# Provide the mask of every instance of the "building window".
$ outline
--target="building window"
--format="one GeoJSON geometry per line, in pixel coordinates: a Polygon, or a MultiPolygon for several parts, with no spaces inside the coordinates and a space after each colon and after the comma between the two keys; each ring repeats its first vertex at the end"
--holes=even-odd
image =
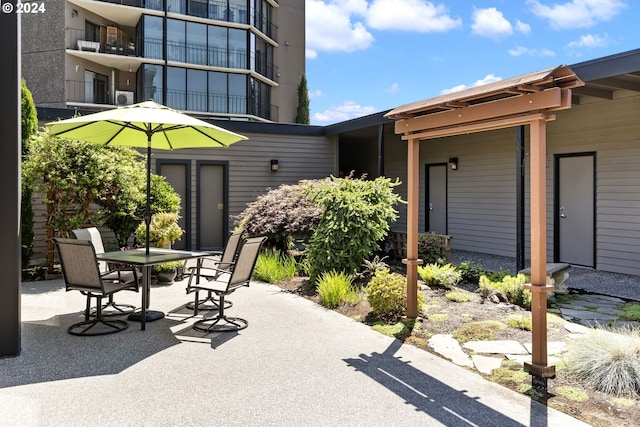
{"type": "Polygon", "coordinates": [[[228,58],[230,68],[247,69],[247,33],[245,30],[233,29],[229,29],[228,58]]]}
{"type": "Polygon", "coordinates": [[[171,61],[182,62],[184,63],[186,58],[186,46],[185,21],[183,21],[172,19],[167,19],[167,60],[171,61]]]}
{"type": "Polygon", "coordinates": [[[155,59],[163,59],[163,40],[164,36],[163,29],[163,18],[145,15],[143,20],[144,34],[143,56],[146,58],[155,59]]]}
{"type": "Polygon", "coordinates": [[[207,65],[207,26],[204,24],[193,23],[189,22],[187,25],[187,62],[193,64],[198,64],[207,65]]]}
{"type": "Polygon", "coordinates": [[[228,63],[227,58],[227,29],[228,28],[210,25],[208,28],[208,64],[211,66],[222,67],[226,68],[228,63]]]}
{"type": "Polygon", "coordinates": [[[187,110],[192,111],[201,111],[203,112],[208,110],[207,105],[207,72],[202,70],[187,70],[187,110]]]}
{"type": "Polygon", "coordinates": [[[228,90],[229,108],[228,112],[232,114],[246,114],[247,110],[247,76],[240,74],[229,74],[228,90]]]}
{"type": "Polygon", "coordinates": [[[166,91],[167,105],[172,108],[180,110],[186,110],[186,69],[175,67],[167,67],[167,87],[166,91]]]}
{"type": "Polygon", "coordinates": [[[143,88],[142,99],[147,100],[152,99],[156,102],[160,103],[164,103],[163,96],[163,67],[159,65],[144,64],[142,70],[142,82],[143,88]]]}
{"type": "Polygon", "coordinates": [[[228,113],[228,74],[220,72],[208,72],[208,92],[209,96],[208,111],[215,113],[228,113]]]}

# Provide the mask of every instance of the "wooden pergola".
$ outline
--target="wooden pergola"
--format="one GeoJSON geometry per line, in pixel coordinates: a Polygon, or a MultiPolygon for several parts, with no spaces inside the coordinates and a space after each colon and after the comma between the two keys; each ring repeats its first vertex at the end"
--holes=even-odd
{"type": "Polygon", "coordinates": [[[403,260],[407,267],[407,318],[417,318],[417,266],[423,263],[418,257],[419,146],[422,140],[500,129],[524,125],[530,125],[530,176],[531,284],[526,285],[532,292],[532,363],[525,367],[535,377],[546,379],[555,376],[555,366],[547,366],[546,292],[554,289],[546,283],[546,122],[556,119],[552,112],[571,108],[571,89],[585,85],[569,67],[563,65],[485,85],[398,107],[387,113],[385,117],[395,120],[395,132],[408,142],[407,189],[407,258],[403,260]]]}

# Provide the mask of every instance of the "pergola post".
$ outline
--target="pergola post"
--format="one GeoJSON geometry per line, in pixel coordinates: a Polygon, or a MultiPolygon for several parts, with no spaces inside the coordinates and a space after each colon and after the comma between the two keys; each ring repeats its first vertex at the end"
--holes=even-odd
{"type": "Polygon", "coordinates": [[[547,366],[547,322],[546,318],[547,298],[547,291],[553,290],[553,286],[547,286],[546,281],[546,160],[546,121],[542,119],[530,121],[530,218],[531,240],[531,284],[525,287],[531,291],[532,337],[532,364],[525,363],[525,370],[533,376],[534,385],[540,380],[546,390],[546,379],[555,377],[555,366],[547,366]]]}
{"type": "Polygon", "coordinates": [[[407,256],[402,262],[407,265],[407,304],[406,317],[410,319],[415,319],[418,315],[417,272],[418,265],[422,264],[422,260],[418,259],[418,223],[419,181],[419,139],[413,138],[408,140],[408,153],[407,202],[407,248],[406,252],[407,256]]]}

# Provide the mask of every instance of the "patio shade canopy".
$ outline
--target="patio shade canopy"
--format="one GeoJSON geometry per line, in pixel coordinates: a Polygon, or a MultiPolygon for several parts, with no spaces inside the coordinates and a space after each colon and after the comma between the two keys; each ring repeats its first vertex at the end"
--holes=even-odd
{"type": "Polygon", "coordinates": [[[417,317],[417,266],[423,262],[418,259],[418,248],[419,144],[421,140],[492,130],[523,125],[530,125],[531,264],[532,316],[533,323],[532,338],[533,346],[532,363],[529,367],[530,374],[542,378],[552,377],[556,370],[547,366],[546,329],[546,292],[554,288],[546,286],[546,122],[555,119],[554,111],[571,108],[571,89],[585,85],[569,67],[562,65],[437,97],[400,106],[388,112],[384,117],[396,120],[395,133],[408,142],[407,179],[407,258],[403,261],[407,266],[407,317],[413,318],[417,317]]]}

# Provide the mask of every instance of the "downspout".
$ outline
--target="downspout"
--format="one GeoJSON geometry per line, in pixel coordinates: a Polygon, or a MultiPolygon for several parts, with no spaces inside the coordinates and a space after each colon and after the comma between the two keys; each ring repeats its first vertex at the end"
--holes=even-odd
{"type": "Polygon", "coordinates": [[[525,171],[524,163],[525,159],[525,149],[524,145],[525,137],[525,129],[524,125],[516,126],[516,272],[525,269],[525,181],[524,177],[525,171]]]}

